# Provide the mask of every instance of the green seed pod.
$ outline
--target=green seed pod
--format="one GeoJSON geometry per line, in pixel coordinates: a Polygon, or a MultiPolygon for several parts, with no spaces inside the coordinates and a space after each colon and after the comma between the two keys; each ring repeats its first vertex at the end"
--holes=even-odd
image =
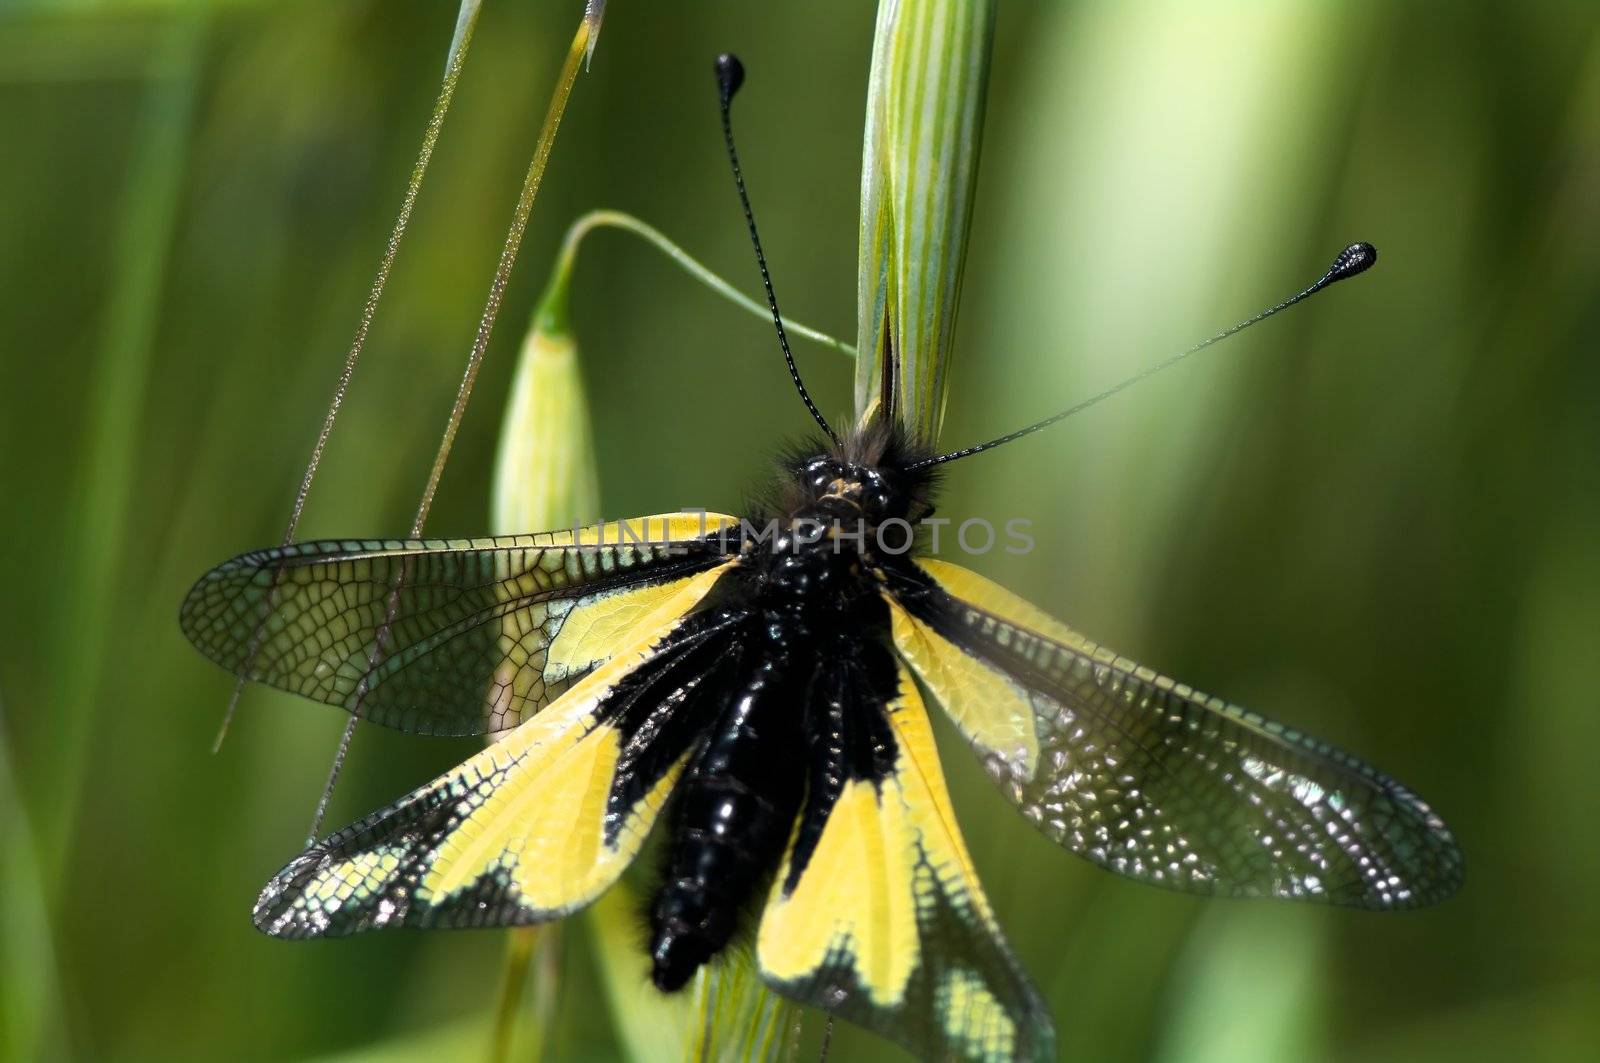
{"type": "Polygon", "coordinates": [[[577,344],[568,320],[567,301],[572,258],[561,256],[524,339],[503,422],[494,475],[491,525],[495,534],[515,534],[563,528],[593,522],[599,518],[599,486],[589,410],[582,383],[577,344]]]}

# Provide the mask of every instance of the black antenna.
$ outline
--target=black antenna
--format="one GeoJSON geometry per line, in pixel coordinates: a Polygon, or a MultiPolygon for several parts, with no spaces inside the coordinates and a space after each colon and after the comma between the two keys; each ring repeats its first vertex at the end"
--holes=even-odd
{"type": "Polygon", "coordinates": [[[1106,399],[1245,329],[1280,313],[1339,281],[1362,273],[1377,261],[1377,249],[1369,243],[1357,242],[1342,250],[1321,278],[1304,290],[1293,296],[1072,406],[1061,412],[1015,431],[985,442],[913,463],[907,469],[925,468],[977,454],[1041,430],[1106,399]]]}
{"type": "Polygon", "coordinates": [[[794,384],[807,409],[835,446],[840,445],[840,440],[818,409],[805,388],[793,357],[776,299],[738,159],[731,125],[730,108],[732,98],[744,82],[744,69],[741,62],[732,54],[725,53],[716,57],[715,66],[719,90],[721,120],[727,152],[779,341],[785,361],[794,384]]]}

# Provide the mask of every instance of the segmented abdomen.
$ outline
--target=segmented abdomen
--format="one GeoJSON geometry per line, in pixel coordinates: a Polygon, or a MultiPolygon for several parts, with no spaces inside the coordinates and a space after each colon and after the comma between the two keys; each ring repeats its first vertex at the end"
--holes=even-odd
{"type": "Polygon", "coordinates": [[[664,878],[651,912],[652,981],[663,992],[681,988],[698,968],[729,943],[752,891],[777,865],[796,819],[804,792],[804,770],[801,697],[786,654],[775,653],[758,666],[721,715],[714,731],[691,765],[683,783],[664,878]]]}

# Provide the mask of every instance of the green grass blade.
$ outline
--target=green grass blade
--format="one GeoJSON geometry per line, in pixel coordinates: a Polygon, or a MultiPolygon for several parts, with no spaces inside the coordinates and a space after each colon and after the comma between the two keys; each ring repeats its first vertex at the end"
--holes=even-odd
{"type": "Polygon", "coordinates": [[[978,162],[995,12],[993,0],[884,0],[879,9],[869,88],[863,158],[858,275],[858,359],[855,389],[858,416],[865,419],[884,402],[912,437],[931,446],[936,441],[943,418],[978,162]]]}
{"type": "MultiPolygon", "coordinates": [[[[582,60],[587,54],[595,29],[585,13],[571,42],[558,76],[504,241],[491,284],[466,361],[466,365],[412,523],[411,537],[421,536],[478,377],[543,178],[582,60]]],[[[352,713],[338,743],[308,833],[309,845],[320,831],[360,716],[352,713]]],[[[371,667],[376,667],[392,616],[378,630],[371,667]]]]}

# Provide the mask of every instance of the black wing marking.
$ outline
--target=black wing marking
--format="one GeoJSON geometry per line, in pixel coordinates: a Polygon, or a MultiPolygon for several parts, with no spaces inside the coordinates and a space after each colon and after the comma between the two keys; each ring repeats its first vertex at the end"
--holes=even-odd
{"type": "MultiPolygon", "coordinates": [[[[492,539],[417,541],[324,541],[246,553],[210,571],[192,587],[179,615],[183,631],[202,652],[235,674],[333,705],[398,730],[434,735],[467,735],[503,731],[529,717],[629,638],[627,633],[679,583],[731,559],[724,542],[697,517],[631,520],[632,540],[613,524],[583,530],[575,543],[571,531],[492,539]],[[671,545],[635,540],[672,538],[671,545]],[[380,653],[376,638],[388,619],[380,653]]],[[[732,518],[709,517],[712,530],[732,518]]]]}
{"type": "Polygon", "coordinates": [[[1432,904],[1454,893],[1462,879],[1462,857],[1443,820],[1402,784],[1337,748],[1192,689],[1097,646],[996,585],[950,563],[925,560],[894,575],[889,586],[896,646],[961,727],[1004,792],[1048,837],[1103,866],[1153,884],[1205,894],[1286,897],[1378,910],[1432,904]]]}

